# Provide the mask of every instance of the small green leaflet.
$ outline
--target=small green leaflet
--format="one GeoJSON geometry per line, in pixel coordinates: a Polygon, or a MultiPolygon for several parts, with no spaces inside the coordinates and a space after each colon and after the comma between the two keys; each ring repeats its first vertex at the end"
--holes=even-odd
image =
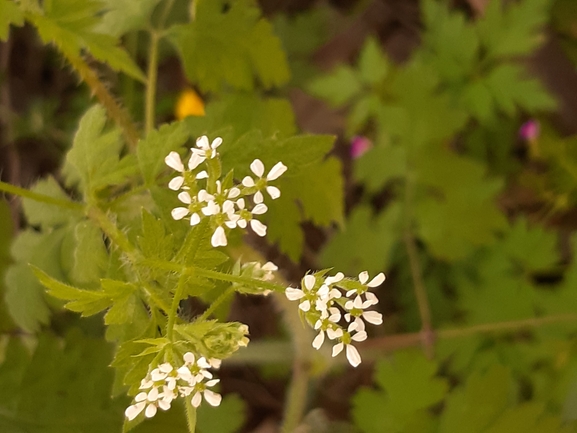
{"type": "Polygon", "coordinates": [[[118,46],[117,38],[108,34],[95,32],[95,28],[99,21],[98,16],[102,11],[102,3],[94,0],[52,0],[44,2],[44,13],[29,12],[27,17],[37,28],[42,40],[46,43],[53,42],[66,56],[73,57],[80,55],[82,49],[86,49],[97,59],[107,63],[115,70],[123,72],[143,82],[147,79],[136,64],[124,50],[118,46]]]}
{"type": "Polygon", "coordinates": [[[10,25],[22,26],[24,22],[24,17],[22,12],[16,3],[11,0],[0,0],[0,40],[4,41],[8,40],[10,25]]]}
{"type": "Polygon", "coordinates": [[[116,37],[119,37],[131,31],[143,29],[149,24],[150,16],[155,7],[161,0],[104,0],[104,4],[106,11],[99,24],[95,27],[95,31],[109,34],[116,37]]]}
{"type": "Polygon", "coordinates": [[[310,83],[308,90],[312,95],[325,100],[333,107],[340,107],[349,102],[362,91],[362,84],[355,70],[348,66],[341,65],[329,74],[319,77],[310,83]]]}
{"type": "Polygon", "coordinates": [[[255,77],[267,89],[283,85],[288,82],[290,75],[286,57],[278,37],[274,35],[272,25],[263,17],[255,0],[237,0],[233,2],[226,2],[222,0],[201,0],[195,3],[195,19],[188,24],[172,27],[172,39],[180,53],[187,77],[206,91],[217,92],[228,86],[241,90],[252,90],[255,86],[255,77]]]}

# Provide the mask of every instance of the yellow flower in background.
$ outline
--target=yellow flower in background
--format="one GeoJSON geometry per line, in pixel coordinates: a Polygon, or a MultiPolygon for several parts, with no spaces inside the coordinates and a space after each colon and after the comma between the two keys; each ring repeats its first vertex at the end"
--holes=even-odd
{"type": "Polygon", "coordinates": [[[189,88],[184,90],[180,95],[177,101],[175,108],[175,115],[178,120],[183,119],[188,116],[205,116],[204,106],[204,102],[200,97],[194,90],[189,88]]]}

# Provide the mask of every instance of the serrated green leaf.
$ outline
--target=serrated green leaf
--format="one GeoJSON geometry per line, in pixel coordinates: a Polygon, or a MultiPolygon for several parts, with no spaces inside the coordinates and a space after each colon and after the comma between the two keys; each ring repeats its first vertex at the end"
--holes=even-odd
{"type": "Polygon", "coordinates": [[[534,271],[545,270],[552,267],[558,262],[557,243],[557,237],[555,233],[547,231],[543,228],[539,226],[530,226],[524,218],[519,218],[506,234],[502,246],[505,253],[514,261],[516,265],[521,265],[525,271],[529,272],[534,271]]]}
{"type": "Polygon", "coordinates": [[[555,417],[548,415],[544,413],[544,405],[536,402],[523,404],[508,410],[489,428],[484,432],[489,433],[509,433],[513,431],[521,431],[527,433],[545,433],[570,432],[569,428],[562,428],[560,420],[555,417]]]}
{"type": "Polygon", "coordinates": [[[10,0],[0,0],[0,40],[4,41],[8,40],[10,25],[22,26],[24,22],[24,17],[22,12],[16,3],[10,0]]]}
{"type": "Polygon", "coordinates": [[[357,426],[367,433],[413,431],[404,429],[415,416],[424,416],[421,411],[442,400],[446,393],[448,388],[446,380],[434,377],[438,367],[435,363],[426,359],[420,352],[398,352],[392,361],[380,361],[377,365],[375,380],[380,387],[378,391],[362,389],[356,394],[353,400],[353,417],[357,426]]]}
{"type": "Polygon", "coordinates": [[[274,34],[271,24],[263,17],[254,0],[240,0],[225,4],[223,0],[199,1],[195,6],[195,20],[188,24],[176,26],[172,30],[172,39],[179,51],[187,77],[206,91],[217,92],[228,85],[236,89],[253,90],[256,77],[266,89],[286,84],[290,77],[286,56],[281,46],[280,41],[274,34]]]}
{"type": "Polygon", "coordinates": [[[384,55],[381,47],[375,38],[369,37],[365,42],[359,56],[358,63],[359,75],[362,81],[370,85],[373,85],[377,84],[383,80],[387,74],[389,67],[387,59],[384,55]]]}
{"type": "Polygon", "coordinates": [[[88,49],[94,57],[109,64],[113,69],[123,72],[139,80],[144,82],[146,78],[134,61],[129,56],[127,52],[118,46],[118,39],[108,34],[98,33],[94,30],[99,21],[98,16],[102,11],[102,2],[93,0],[52,0],[43,4],[44,8],[43,13],[32,12],[28,15],[36,27],[41,37],[46,44],[52,42],[69,57],[76,57],[80,54],[82,49],[88,49]]]}
{"type": "Polygon", "coordinates": [[[440,423],[439,433],[453,433],[463,431],[470,433],[482,432],[502,414],[507,407],[512,389],[510,373],[505,367],[497,364],[492,366],[486,373],[474,372],[467,380],[465,387],[451,393],[446,402],[446,407],[440,423]]]}
{"type": "Polygon", "coordinates": [[[521,2],[509,4],[505,8],[500,1],[493,0],[489,2],[482,19],[478,22],[477,27],[482,43],[486,49],[489,57],[497,57],[527,55],[542,42],[541,28],[547,21],[550,0],[526,0],[521,2]]]}
{"type": "Polygon", "coordinates": [[[359,95],[362,89],[362,85],[356,71],[350,67],[341,65],[333,71],[326,75],[319,77],[314,80],[307,86],[307,90],[314,96],[327,101],[332,107],[340,107],[349,102],[355,97],[359,95]]]}
{"type": "Polygon", "coordinates": [[[278,243],[279,248],[293,260],[297,262],[301,255],[304,243],[304,234],[300,224],[302,217],[298,204],[294,200],[282,201],[279,200],[269,203],[269,209],[266,215],[266,220],[268,224],[267,237],[272,243],[278,243]]]}
{"type": "Polygon", "coordinates": [[[319,260],[322,266],[333,266],[337,269],[350,275],[354,275],[363,270],[367,270],[372,274],[376,273],[388,268],[390,262],[392,250],[399,240],[402,230],[402,207],[396,203],[388,207],[385,211],[374,217],[370,208],[366,206],[358,206],[349,217],[342,232],[335,234],[325,247],[319,260]]]}
{"type": "Polygon", "coordinates": [[[237,394],[229,394],[224,397],[221,403],[218,407],[212,407],[208,405],[201,405],[197,411],[197,430],[201,433],[210,433],[214,432],[223,433],[235,433],[241,428],[245,421],[246,404],[237,394]]]}
{"type": "Polygon", "coordinates": [[[154,130],[149,133],[146,138],[139,141],[137,145],[137,154],[139,167],[146,184],[150,185],[154,183],[157,177],[166,167],[164,159],[171,151],[179,151],[188,139],[189,135],[186,126],[184,122],[174,122],[176,123],[162,125],[158,130],[154,130]]]}
{"type": "Polygon", "coordinates": [[[405,147],[401,146],[378,146],[366,153],[356,162],[354,168],[355,176],[364,183],[370,192],[376,192],[381,190],[388,182],[397,178],[403,178],[407,173],[407,152],[405,147]]]}
{"type": "Polygon", "coordinates": [[[11,343],[12,347],[5,362],[0,367],[0,430],[4,432],[54,433],[95,433],[120,431],[125,400],[111,400],[109,396],[112,383],[112,371],[108,366],[111,356],[110,346],[104,342],[91,339],[83,335],[74,334],[67,337],[65,341],[46,335],[42,335],[32,355],[14,339],[11,343]],[[15,365],[19,366],[17,371],[13,370],[15,365]]]}
{"type": "MultiPolygon", "coordinates": [[[[45,230],[54,227],[63,225],[79,217],[79,214],[63,208],[53,205],[25,198],[23,200],[23,207],[24,213],[29,224],[40,227],[45,230]]],[[[71,200],[53,177],[50,176],[37,182],[31,189],[33,192],[62,200],[71,200]]]]}
{"type": "Polygon", "coordinates": [[[96,27],[95,31],[109,34],[118,37],[123,35],[131,31],[144,29],[148,24],[153,10],[160,0],[141,0],[137,1],[129,0],[105,0],[104,4],[106,11],[99,23],[96,27]]]}

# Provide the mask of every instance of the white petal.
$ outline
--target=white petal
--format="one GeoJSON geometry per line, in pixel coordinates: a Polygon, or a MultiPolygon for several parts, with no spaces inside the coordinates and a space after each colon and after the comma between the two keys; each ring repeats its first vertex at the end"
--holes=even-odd
{"type": "Polygon", "coordinates": [[[236,187],[234,187],[229,190],[227,198],[232,199],[238,197],[240,194],[240,189],[236,187]]]}
{"type": "Polygon", "coordinates": [[[186,363],[193,364],[195,361],[195,355],[191,352],[186,352],[183,357],[183,358],[186,363]]]}
{"type": "Polygon", "coordinates": [[[190,221],[190,225],[193,226],[197,225],[201,220],[200,215],[199,217],[198,213],[195,213],[191,215],[190,221]]]}
{"type": "Polygon", "coordinates": [[[169,189],[175,191],[181,188],[184,182],[184,177],[182,176],[177,176],[170,181],[168,185],[169,189]]]}
{"type": "Polygon", "coordinates": [[[217,148],[222,144],[223,140],[221,137],[216,137],[213,141],[210,148],[215,149],[217,148]]]}
{"type": "Polygon", "coordinates": [[[252,209],[252,213],[258,215],[259,215],[263,214],[267,212],[268,208],[265,204],[261,203],[259,203],[252,209]]]}
{"type": "Polygon", "coordinates": [[[186,204],[190,204],[192,203],[192,199],[189,193],[185,191],[182,192],[177,195],[179,196],[177,196],[180,201],[186,204]]]}
{"type": "Polygon", "coordinates": [[[369,275],[367,271],[364,271],[359,274],[359,281],[362,283],[360,284],[364,284],[368,281],[369,275]]]}
{"type": "Polygon", "coordinates": [[[379,303],[379,301],[377,297],[374,293],[370,292],[366,292],[365,294],[367,301],[364,303],[370,305],[375,305],[379,303]]]}
{"type": "Polygon", "coordinates": [[[344,278],[344,274],[340,272],[338,272],[335,276],[327,277],[325,280],[325,284],[330,285],[336,283],[340,281],[344,278]]]}
{"type": "Polygon", "coordinates": [[[250,165],[251,170],[256,176],[261,177],[263,176],[264,172],[264,164],[259,159],[255,159],[250,165]]]}
{"type": "Polygon", "coordinates": [[[180,220],[186,216],[187,214],[188,216],[189,211],[187,208],[181,207],[177,207],[179,208],[174,208],[171,212],[172,217],[176,220],[180,220]]]}
{"type": "Polygon", "coordinates": [[[309,300],[306,300],[300,304],[299,307],[302,311],[306,312],[310,310],[311,304],[309,300]]]}
{"type": "Polygon", "coordinates": [[[362,309],[363,307],[363,302],[360,296],[357,296],[354,300],[353,304],[354,308],[358,309],[362,309]]]}
{"type": "Polygon", "coordinates": [[[328,328],[327,331],[327,336],[332,340],[341,337],[343,334],[343,332],[341,328],[334,329],[332,328],[328,328]]]}
{"type": "Polygon", "coordinates": [[[278,267],[273,263],[269,261],[262,266],[262,270],[269,271],[277,271],[278,269],[278,267]]]}
{"type": "Polygon", "coordinates": [[[220,382],[220,379],[214,379],[207,381],[205,385],[208,387],[211,387],[215,385],[220,382]]]}
{"type": "Polygon", "coordinates": [[[212,406],[219,406],[221,402],[222,398],[220,394],[213,392],[209,390],[205,390],[204,395],[205,400],[212,406]]]}
{"type": "Polygon", "coordinates": [[[228,200],[226,200],[223,204],[222,209],[222,213],[229,213],[234,212],[234,204],[232,201],[228,200]]]}
{"type": "Polygon", "coordinates": [[[316,349],[317,350],[319,350],[323,343],[325,338],[324,332],[322,331],[320,331],[318,335],[315,338],[312,343],[312,347],[316,349]]]}
{"type": "Polygon", "coordinates": [[[356,331],[359,332],[365,331],[365,323],[360,317],[356,317],[354,321],[357,325],[356,331]]]}
{"type": "Polygon", "coordinates": [[[142,402],[134,405],[129,406],[125,411],[125,414],[129,421],[131,421],[139,415],[145,407],[146,403],[142,402]]]}
{"type": "Polygon", "coordinates": [[[208,361],[212,368],[217,369],[219,369],[223,360],[215,358],[210,358],[208,361]]]}
{"type": "Polygon", "coordinates": [[[237,222],[238,227],[243,228],[243,229],[247,227],[247,221],[243,219],[239,219],[237,222]]]}
{"type": "Polygon", "coordinates": [[[223,227],[219,226],[215,231],[212,237],[211,238],[211,243],[213,247],[224,246],[228,245],[227,244],[227,240],[224,229],[223,227]]]}
{"type": "Polygon", "coordinates": [[[344,346],[343,343],[339,343],[334,346],[333,345],[332,353],[332,357],[334,357],[338,355],[343,349],[344,346]]]}
{"type": "Polygon", "coordinates": [[[305,295],[302,290],[297,289],[290,287],[289,287],[285,290],[285,294],[288,299],[292,301],[300,299],[305,296],[305,295]]]}
{"type": "MultiPolygon", "coordinates": [[[[197,364],[199,367],[204,368],[206,369],[211,367],[209,363],[206,359],[205,357],[200,357],[197,362],[197,364]]],[[[209,386],[211,386],[210,384],[209,386]]]]}
{"type": "Polygon", "coordinates": [[[385,280],[386,277],[385,277],[384,273],[381,272],[370,281],[367,285],[367,286],[372,288],[380,286],[385,280]]]}
{"type": "Polygon", "coordinates": [[[346,297],[350,297],[357,292],[354,288],[353,290],[350,290],[346,292],[346,297]]]}
{"type": "Polygon", "coordinates": [[[242,185],[243,185],[246,187],[251,187],[255,186],[255,182],[254,181],[250,176],[246,176],[242,181],[242,185]]]}
{"type": "Polygon", "coordinates": [[[375,311],[364,311],[362,315],[365,320],[369,323],[373,324],[374,325],[380,325],[383,323],[382,314],[375,311]]]}
{"type": "Polygon", "coordinates": [[[192,397],[191,401],[191,404],[196,408],[199,406],[202,400],[202,396],[200,392],[198,392],[192,397]]]}
{"type": "Polygon", "coordinates": [[[208,178],[208,174],[206,170],[203,170],[196,175],[196,179],[199,180],[206,179],[208,178]]]}
{"type": "Polygon", "coordinates": [[[264,199],[263,195],[261,191],[257,191],[254,195],[253,199],[254,203],[258,204],[263,202],[264,200],[264,199]]]}
{"type": "Polygon", "coordinates": [[[149,404],[146,408],[145,415],[147,418],[151,418],[152,417],[156,414],[157,410],[157,409],[156,405],[152,404],[149,404]]]}
{"type": "Polygon", "coordinates": [[[184,166],[178,153],[174,151],[171,151],[165,158],[165,162],[167,165],[175,170],[180,172],[184,172],[184,166]]]}
{"type": "Polygon", "coordinates": [[[170,402],[172,399],[168,400],[159,400],[158,402],[158,406],[162,409],[166,411],[166,410],[170,409],[171,405],[170,402]]]}
{"type": "Polygon", "coordinates": [[[353,340],[359,342],[365,341],[367,338],[367,333],[364,331],[360,331],[351,336],[352,341],[353,340]]]}
{"type": "Polygon", "coordinates": [[[346,356],[351,366],[356,367],[361,363],[361,359],[360,355],[358,351],[355,347],[351,345],[347,345],[346,350],[346,356]]]}
{"type": "Polygon", "coordinates": [[[219,213],[220,213],[220,206],[213,201],[208,201],[207,206],[202,209],[202,213],[208,216],[215,215],[219,213]]]}
{"type": "Polygon", "coordinates": [[[198,152],[193,152],[189,160],[188,165],[189,170],[193,170],[197,168],[201,163],[205,161],[206,158],[198,152]]]}
{"type": "Polygon", "coordinates": [[[354,307],[354,305],[353,301],[347,301],[345,304],[344,308],[347,310],[352,310],[354,307]]]}
{"type": "Polygon", "coordinates": [[[236,201],[237,207],[242,210],[245,206],[245,202],[244,198],[240,198],[240,199],[236,201]]]}
{"type": "Polygon", "coordinates": [[[287,169],[287,168],[282,162],[278,162],[270,171],[267,176],[267,180],[269,181],[274,180],[281,176],[287,169]]]}
{"type": "Polygon", "coordinates": [[[303,284],[306,289],[310,291],[311,290],[312,290],[316,282],[316,279],[314,275],[308,274],[303,279],[303,284]]]}
{"type": "MultiPolygon", "coordinates": [[[[148,402],[149,401],[155,401],[158,399],[159,395],[159,393],[158,388],[153,388],[147,395],[148,402]]],[[[162,379],[158,379],[160,380],[164,379],[163,377],[162,379]]],[[[166,377],[165,375],[164,377],[166,377]]],[[[154,378],[153,379],[154,381],[154,378]]]]}
{"type": "Polygon", "coordinates": [[[208,202],[214,200],[214,196],[213,196],[203,189],[204,190],[200,190],[197,197],[198,197],[198,201],[203,202],[208,202]]]}
{"type": "Polygon", "coordinates": [[[357,329],[359,325],[355,322],[351,322],[353,323],[350,323],[347,329],[347,330],[349,333],[357,329]]]}
{"type": "Polygon", "coordinates": [[[202,136],[196,139],[196,146],[201,149],[206,150],[208,150],[210,147],[209,141],[207,136],[202,136]]]}
{"type": "Polygon", "coordinates": [[[237,222],[232,220],[228,221],[227,221],[224,223],[228,228],[233,229],[237,227],[237,222]]]}
{"type": "Polygon", "coordinates": [[[317,294],[317,295],[324,298],[325,297],[329,294],[329,287],[326,285],[324,284],[318,289],[317,294]]]}
{"type": "Polygon", "coordinates": [[[281,194],[281,193],[280,189],[274,186],[268,186],[267,185],[266,190],[273,200],[279,198],[281,194]]]}
{"type": "Polygon", "coordinates": [[[259,236],[264,237],[266,234],[267,228],[264,224],[257,220],[254,219],[250,221],[250,225],[253,231],[259,236]]]}
{"type": "Polygon", "coordinates": [[[137,402],[141,402],[145,400],[146,400],[148,393],[144,392],[140,392],[135,398],[136,403],[137,402]]]}
{"type": "Polygon", "coordinates": [[[172,372],[173,368],[173,366],[169,363],[164,363],[158,366],[158,367],[160,371],[164,373],[168,373],[172,372]]]}

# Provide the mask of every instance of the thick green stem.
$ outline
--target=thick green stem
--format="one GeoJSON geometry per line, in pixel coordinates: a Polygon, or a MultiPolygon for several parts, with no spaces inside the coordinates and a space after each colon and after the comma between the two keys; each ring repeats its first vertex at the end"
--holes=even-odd
{"type": "Polygon", "coordinates": [[[35,201],[49,204],[76,211],[84,211],[84,205],[80,203],[74,202],[67,200],[59,199],[41,194],[0,181],[0,191],[30,199],[35,201]]]}
{"type": "Polygon", "coordinates": [[[189,433],[195,433],[196,429],[196,408],[194,408],[191,401],[192,401],[192,395],[189,396],[185,398],[185,406],[186,414],[188,429],[189,433]]]}
{"type": "Polygon", "coordinates": [[[140,264],[156,268],[177,272],[181,272],[183,269],[199,276],[221,281],[233,282],[253,286],[278,292],[283,292],[286,288],[285,286],[257,279],[240,276],[231,275],[226,273],[201,268],[190,265],[183,265],[166,261],[143,259],[140,264]]]}
{"type": "Polygon", "coordinates": [[[173,337],[174,327],[177,316],[179,304],[183,296],[184,288],[185,283],[188,276],[186,272],[182,272],[179,278],[172,302],[170,310],[168,314],[168,318],[166,335],[168,339],[172,341],[173,337]]]}
{"type": "Polygon", "coordinates": [[[153,30],[150,33],[150,39],[147,79],[145,105],[145,133],[147,134],[154,128],[155,124],[156,92],[158,69],[158,54],[159,36],[157,32],[153,30]]]}
{"type": "Polygon", "coordinates": [[[103,211],[96,207],[91,207],[88,212],[88,216],[94,221],[95,221],[102,230],[128,257],[133,263],[137,262],[139,254],[137,250],[122,231],[111,221],[103,211]]]}

